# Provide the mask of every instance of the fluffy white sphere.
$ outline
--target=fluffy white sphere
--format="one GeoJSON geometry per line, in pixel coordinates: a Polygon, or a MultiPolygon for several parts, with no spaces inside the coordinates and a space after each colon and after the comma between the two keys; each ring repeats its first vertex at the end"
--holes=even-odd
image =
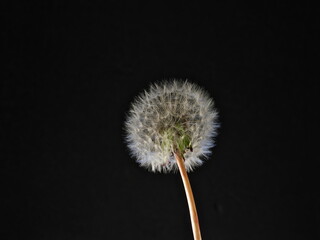
{"type": "Polygon", "coordinates": [[[202,159],[207,157],[211,153],[210,148],[214,146],[214,138],[218,125],[217,121],[218,113],[214,107],[213,100],[198,86],[187,81],[173,80],[173,81],[156,84],[151,85],[149,90],[140,94],[133,103],[130,110],[125,124],[126,130],[126,140],[133,156],[137,158],[137,162],[142,166],[152,171],[166,172],[178,170],[178,166],[174,157],[173,152],[178,151],[183,155],[187,171],[191,171],[196,167],[203,163],[202,159]]]}

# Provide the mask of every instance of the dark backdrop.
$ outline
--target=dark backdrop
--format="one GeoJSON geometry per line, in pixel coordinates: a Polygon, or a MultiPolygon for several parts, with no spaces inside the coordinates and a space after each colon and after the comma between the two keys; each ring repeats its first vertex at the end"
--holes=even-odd
{"type": "Polygon", "coordinates": [[[124,143],[123,123],[133,97],[153,82],[168,78],[187,78],[205,88],[214,99],[220,114],[221,126],[212,157],[190,175],[197,204],[203,239],[316,239],[319,235],[319,190],[316,183],[317,173],[309,147],[316,146],[310,139],[316,123],[314,118],[317,108],[312,105],[318,90],[312,82],[316,78],[310,73],[314,67],[308,60],[317,56],[310,46],[318,29],[318,14],[311,5],[273,4],[248,5],[234,1],[225,1],[208,6],[203,6],[181,2],[176,6],[150,2],[142,6],[121,4],[116,1],[104,2],[81,1],[76,4],[26,1],[2,4],[1,13],[3,18],[1,32],[4,66],[4,76],[1,81],[1,135],[2,217],[6,222],[1,227],[1,239],[89,239],[192,239],[192,235],[187,204],[179,174],[155,174],[140,168],[130,156],[124,143]]]}

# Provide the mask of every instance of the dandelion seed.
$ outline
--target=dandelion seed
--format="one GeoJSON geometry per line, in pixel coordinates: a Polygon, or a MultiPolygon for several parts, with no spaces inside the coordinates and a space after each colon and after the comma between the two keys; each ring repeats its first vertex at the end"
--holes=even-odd
{"type": "Polygon", "coordinates": [[[189,82],[175,81],[151,85],[150,89],[139,95],[133,104],[126,122],[127,142],[132,154],[140,165],[152,171],[164,172],[175,171],[178,169],[177,163],[172,155],[173,149],[179,149],[184,157],[187,171],[191,171],[196,167],[203,164],[203,159],[208,157],[210,153],[210,148],[214,146],[214,141],[213,137],[216,136],[217,120],[218,113],[214,108],[212,99],[198,86],[189,82]]]}

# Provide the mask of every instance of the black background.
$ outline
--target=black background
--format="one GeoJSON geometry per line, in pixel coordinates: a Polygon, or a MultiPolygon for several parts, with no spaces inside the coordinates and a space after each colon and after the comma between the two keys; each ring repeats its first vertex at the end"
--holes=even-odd
{"type": "Polygon", "coordinates": [[[205,88],[214,99],[220,114],[221,126],[212,158],[190,175],[197,204],[203,239],[319,239],[319,192],[316,182],[318,174],[309,147],[317,145],[310,140],[316,121],[314,117],[317,110],[313,103],[318,90],[312,82],[317,79],[311,73],[316,64],[311,64],[309,60],[315,58],[317,48],[310,47],[318,29],[318,15],[313,6],[297,5],[291,1],[286,4],[259,3],[255,5],[231,1],[204,6],[179,2],[176,6],[151,2],[145,5],[123,4],[116,1],[80,1],[76,4],[60,3],[50,1],[38,3],[27,1],[4,4],[1,9],[2,23],[1,33],[5,71],[1,83],[1,129],[2,201],[4,224],[1,231],[2,239],[192,239],[192,235],[187,204],[179,174],[153,174],[139,167],[131,157],[124,143],[123,121],[134,97],[153,82],[168,78],[187,78],[205,88]]]}

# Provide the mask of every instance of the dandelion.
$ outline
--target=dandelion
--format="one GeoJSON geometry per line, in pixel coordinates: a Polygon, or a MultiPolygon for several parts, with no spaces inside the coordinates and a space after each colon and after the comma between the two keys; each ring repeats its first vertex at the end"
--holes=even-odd
{"type": "Polygon", "coordinates": [[[218,114],[215,108],[212,100],[207,93],[198,86],[187,81],[173,80],[151,85],[149,90],[140,94],[133,103],[130,110],[125,124],[126,130],[126,140],[133,156],[136,158],[138,163],[149,170],[155,172],[175,172],[179,169],[185,189],[188,202],[193,231],[194,239],[201,239],[200,229],[196,209],[192,192],[187,173],[187,171],[191,171],[203,164],[203,159],[208,158],[214,145],[214,138],[217,133],[217,129],[218,125],[217,120],[218,114]]]}

